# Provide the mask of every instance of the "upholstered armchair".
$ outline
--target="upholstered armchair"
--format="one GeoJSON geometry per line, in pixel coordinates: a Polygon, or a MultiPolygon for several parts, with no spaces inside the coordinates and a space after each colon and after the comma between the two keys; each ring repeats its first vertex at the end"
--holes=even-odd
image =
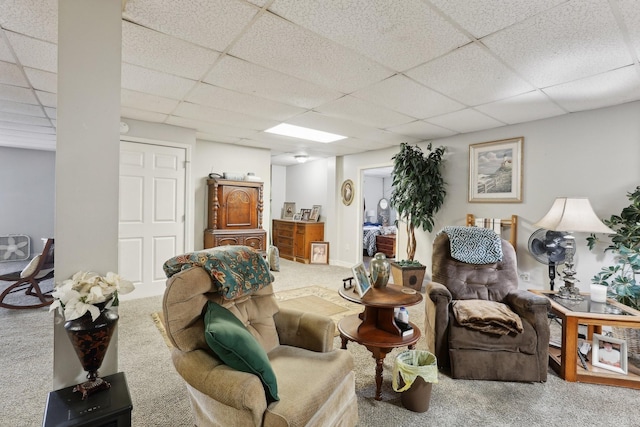
{"type": "MultiPolygon", "coordinates": [[[[452,257],[450,236],[442,231],[434,240],[432,258],[433,280],[426,288],[431,304],[425,304],[427,312],[425,328],[432,337],[432,351],[437,357],[439,368],[450,372],[451,378],[533,382],[543,382],[547,380],[549,327],[547,313],[549,303],[546,298],[518,289],[517,261],[514,249],[509,242],[496,236],[498,248],[502,254],[488,263],[463,262],[452,257]]],[[[484,251],[472,251],[481,258],[484,251]]]]}
{"type": "MultiPolygon", "coordinates": [[[[173,345],[172,358],[175,368],[185,381],[193,412],[195,424],[199,426],[352,426],[357,424],[358,415],[352,357],[349,352],[333,348],[335,325],[331,319],[312,314],[278,308],[268,268],[260,254],[247,247],[221,247],[176,257],[164,264],[165,271],[169,277],[163,300],[163,312],[168,337],[173,345]],[[259,375],[238,370],[222,362],[223,353],[213,351],[208,343],[212,334],[210,326],[212,320],[217,320],[219,311],[231,312],[242,329],[249,332],[268,357],[267,362],[277,382],[278,401],[272,398],[259,375]],[[241,260],[250,268],[241,268],[231,263],[220,262],[220,258],[241,260]]],[[[239,341],[232,339],[235,346],[239,341]]]]}

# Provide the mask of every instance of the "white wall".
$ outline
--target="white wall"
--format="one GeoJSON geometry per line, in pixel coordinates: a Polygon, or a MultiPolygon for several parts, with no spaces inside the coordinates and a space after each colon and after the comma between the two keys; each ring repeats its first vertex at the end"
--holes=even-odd
{"type": "Polygon", "coordinates": [[[41,238],[54,237],[55,163],[55,152],[48,151],[0,147],[0,158],[2,162],[0,169],[0,235],[15,234],[27,234],[31,239],[31,256],[40,253],[43,248],[41,238]]]}

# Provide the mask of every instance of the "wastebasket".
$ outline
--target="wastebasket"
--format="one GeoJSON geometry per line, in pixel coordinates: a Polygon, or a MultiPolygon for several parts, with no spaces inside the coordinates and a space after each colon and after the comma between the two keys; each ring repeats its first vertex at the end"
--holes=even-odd
{"type": "Polygon", "coordinates": [[[437,360],[435,355],[427,351],[419,350],[406,350],[398,355],[395,361],[392,381],[393,389],[397,392],[401,392],[401,402],[405,408],[415,412],[423,412],[428,411],[431,394],[432,384],[438,382],[438,377],[437,360]]]}

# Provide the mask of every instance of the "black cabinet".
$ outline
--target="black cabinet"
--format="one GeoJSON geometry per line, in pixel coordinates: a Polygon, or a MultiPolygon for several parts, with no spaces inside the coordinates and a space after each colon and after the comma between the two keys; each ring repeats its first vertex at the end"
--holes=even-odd
{"type": "Polygon", "coordinates": [[[102,378],[111,384],[110,388],[88,396],[85,400],[82,400],[82,394],[78,392],[73,393],[73,386],[49,392],[44,416],[43,427],[131,427],[131,418],[132,404],[124,372],[115,374],[102,378]]]}

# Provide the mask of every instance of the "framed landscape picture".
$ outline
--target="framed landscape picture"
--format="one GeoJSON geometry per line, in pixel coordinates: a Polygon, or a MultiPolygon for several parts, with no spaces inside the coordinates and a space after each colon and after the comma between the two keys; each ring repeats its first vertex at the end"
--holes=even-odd
{"type": "Polygon", "coordinates": [[[522,202],[522,166],[523,158],[522,154],[524,137],[515,138],[469,145],[469,202],[522,202]]]}
{"type": "Polygon", "coordinates": [[[355,281],[355,287],[360,297],[364,296],[371,288],[371,283],[366,271],[363,263],[358,263],[351,269],[354,275],[355,281]]]}

